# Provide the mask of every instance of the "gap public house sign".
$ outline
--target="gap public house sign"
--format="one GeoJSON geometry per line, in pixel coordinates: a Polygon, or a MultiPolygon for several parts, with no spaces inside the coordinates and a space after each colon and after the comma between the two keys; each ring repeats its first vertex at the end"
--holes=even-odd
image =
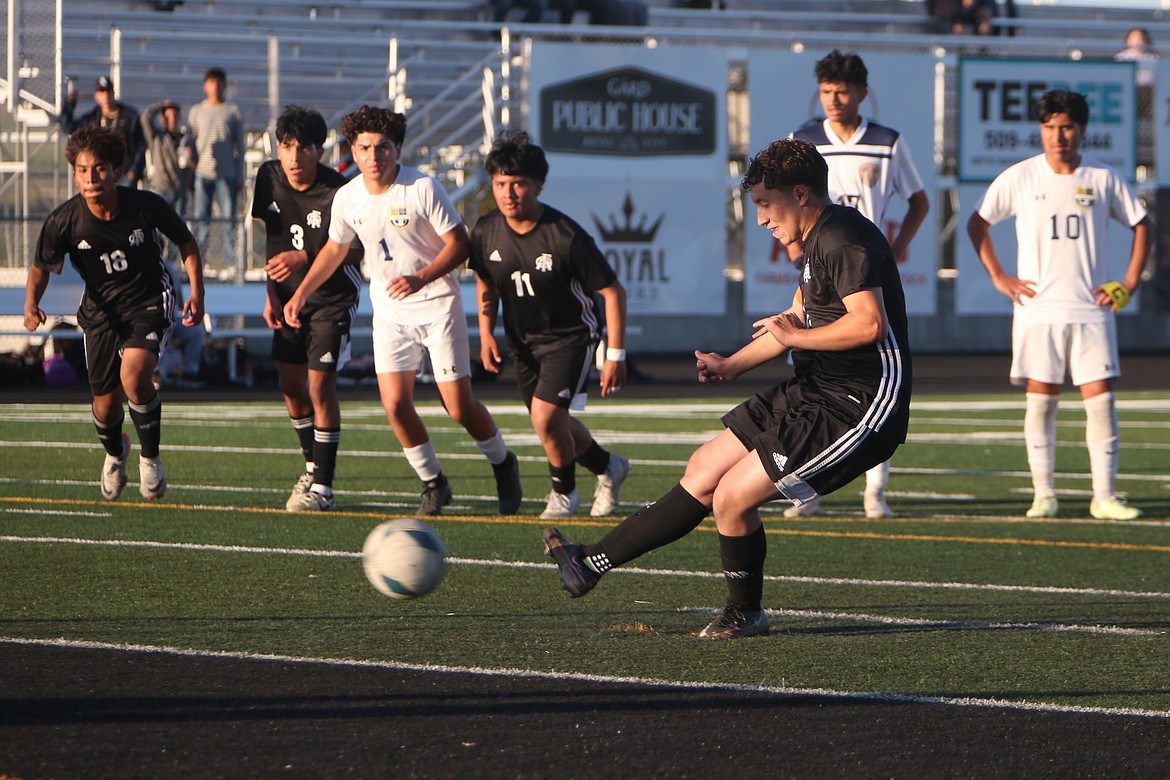
{"type": "Polygon", "coordinates": [[[548,86],[540,91],[541,142],[546,151],[570,154],[647,155],[711,154],[716,149],[716,96],[714,92],[676,81],[637,67],[623,67],[548,86]]]}

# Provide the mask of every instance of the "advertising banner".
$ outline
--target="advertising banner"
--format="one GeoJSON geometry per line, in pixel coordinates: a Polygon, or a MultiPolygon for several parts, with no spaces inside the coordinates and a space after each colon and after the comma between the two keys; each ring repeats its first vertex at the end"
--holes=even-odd
{"type": "Polygon", "coordinates": [[[627,289],[630,313],[644,315],[721,315],[726,312],[727,166],[726,111],[727,53],[718,49],[608,45],[588,46],[534,41],[529,75],[529,127],[549,157],[550,173],[540,199],[574,218],[593,236],[627,289]]]}
{"type": "MultiPolygon", "coordinates": [[[[861,116],[897,130],[910,150],[932,208],[912,242],[908,258],[900,267],[909,314],[930,315],[936,311],[937,245],[937,219],[942,207],[938,200],[934,159],[934,118],[935,58],[918,54],[863,53],[862,57],[868,70],[869,95],[861,105],[861,116]]],[[[823,118],[813,66],[830,51],[810,48],[801,53],[782,51],[752,51],[749,60],[749,82],[751,126],[751,154],[758,151],[774,140],[785,137],[810,120],[823,118]]],[[[790,305],[800,273],[788,260],[785,251],[769,233],[756,225],[756,210],[745,195],[745,307],[750,314],[772,314],[790,305]]],[[[907,203],[896,197],[879,228],[891,239],[897,234],[907,203]]]]}
{"type": "Polygon", "coordinates": [[[1034,102],[1050,89],[1063,89],[1084,94],[1090,109],[1089,123],[1081,147],[1082,152],[1105,162],[1131,181],[1135,168],[1136,120],[1136,100],[1134,62],[1094,62],[1059,60],[1021,60],[962,58],[959,65],[959,139],[958,172],[962,183],[989,182],[1007,167],[1023,159],[1042,152],[1038,119],[1034,115],[1034,102]]]}

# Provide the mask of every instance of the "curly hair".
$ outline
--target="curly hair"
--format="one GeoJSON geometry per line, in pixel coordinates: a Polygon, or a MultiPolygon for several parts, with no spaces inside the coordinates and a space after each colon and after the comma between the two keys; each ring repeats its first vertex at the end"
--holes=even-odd
{"type": "Polygon", "coordinates": [[[496,138],[485,160],[484,167],[489,176],[501,175],[524,176],[542,184],[546,179],[550,169],[543,149],[535,143],[530,135],[523,131],[511,131],[503,134],[496,138]]]}
{"type": "Polygon", "coordinates": [[[741,184],[742,189],[749,192],[753,186],[762,182],[766,188],[776,190],[788,190],[798,185],[806,185],[817,197],[826,197],[828,193],[828,165],[814,145],[798,139],[786,138],[773,142],[755,156],[751,158],[741,184]]]}
{"type": "Polygon", "coordinates": [[[1034,109],[1035,118],[1041,123],[1045,122],[1053,115],[1063,113],[1067,114],[1074,123],[1083,127],[1088,124],[1090,111],[1086,98],[1081,94],[1064,90],[1050,90],[1042,95],[1035,104],[1034,109]]]}
{"type": "Polygon", "coordinates": [[[852,86],[868,88],[868,71],[859,55],[853,52],[844,54],[835,49],[815,64],[815,73],[818,83],[838,84],[842,83],[852,86]]]}
{"type": "Polygon", "coordinates": [[[76,159],[81,152],[89,152],[99,161],[109,163],[115,168],[119,168],[123,165],[127,152],[126,140],[120,133],[94,125],[78,129],[69,136],[65,150],[66,158],[70,166],[75,165],[76,159]]]}
{"type": "Polygon", "coordinates": [[[366,132],[382,134],[387,137],[397,146],[401,146],[405,139],[406,127],[406,117],[389,109],[366,105],[360,107],[341,119],[342,134],[352,143],[359,134],[366,132]]]}

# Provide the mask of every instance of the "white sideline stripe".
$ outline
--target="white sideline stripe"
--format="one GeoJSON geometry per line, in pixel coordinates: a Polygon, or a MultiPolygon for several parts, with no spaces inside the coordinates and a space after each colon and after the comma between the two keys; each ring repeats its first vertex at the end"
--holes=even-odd
{"type": "Polygon", "coordinates": [[[59,639],[32,639],[0,636],[0,642],[15,645],[146,653],[185,657],[321,665],[338,667],[518,678],[571,681],[654,687],[725,691],[755,694],[820,697],[896,703],[925,704],[1052,713],[1157,718],[1170,718],[1170,711],[1052,704],[989,698],[929,696],[875,692],[855,692],[821,688],[676,681],[652,678],[541,671],[528,669],[471,667],[317,657],[313,658],[234,651],[211,651],[186,648],[59,639]]]}
{"type": "Polygon", "coordinates": [[[77,511],[28,509],[5,508],[0,511],[6,514],[21,514],[41,516],[68,516],[79,517],[108,518],[112,517],[112,513],[87,512],[77,511]]]}
{"type": "MultiPolygon", "coordinates": [[[[992,629],[1064,632],[1130,636],[1160,636],[1166,632],[1150,629],[1129,629],[1116,626],[1101,626],[1080,624],[1040,623],[1035,622],[1017,623],[968,620],[955,620],[912,618],[826,611],[779,609],[764,609],[769,616],[804,618],[823,620],[840,620],[898,626],[908,626],[938,629],[992,629]]],[[[705,607],[685,607],[678,610],[685,613],[717,614],[723,610],[705,607]]]]}
{"type": "MultiPolygon", "coordinates": [[[[890,580],[872,580],[853,578],[831,578],[784,575],[765,575],[765,581],[787,583],[868,587],[883,587],[1055,594],[1081,596],[1113,596],[1129,598],[1170,599],[1170,592],[1147,592],[1111,589],[945,582],[890,580]]],[[[92,545],[105,546],[292,555],[299,556],[361,559],[361,552],[266,547],[130,540],[89,539],[70,537],[36,537],[0,534],[0,542],[92,545]]],[[[723,579],[723,572],[654,569],[624,566],[610,570],[609,574],[723,579]]],[[[557,569],[555,563],[447,557],[448,563],[459,565],[551,570],[557,569]]]]}

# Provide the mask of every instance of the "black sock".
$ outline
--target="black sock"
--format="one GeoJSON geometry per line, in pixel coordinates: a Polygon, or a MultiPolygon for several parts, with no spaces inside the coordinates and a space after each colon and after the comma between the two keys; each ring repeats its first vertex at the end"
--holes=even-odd
{"type": "Polygon", "coordinates": [[[339,448],[340,428],[332,429],[316,428],[314,436],[314,442],[313,455],[311,459],[315,466],[313,474],[313,483],[331,487],[334,477],[337,453],[339,448]]]}
{"type": "Polygon", "coordinates": [[[571,462],[564,466],[557,467],[550,464],[549,469],[553,490],[558,493],[567,494],[571,493],[576,487],[575,474],[575,463],[571,462]]]}
{"type": "Polygon", "coordinates": [[[584,552],[591,564],[600,570],[620,565],[636,558],[645,553],[681,538],[694,529],[711,511],[685,490],[680,484],[676,484],[672,489],[656,502],[643,507],[610,531],[596,544],[586,546],[584,552]]]}
{"type": "Polygon", "coordinates": [[[757,530],[745,536],[719,536],[721,558],[728,591],[727,606],[737,606],[747,610],[757,610],[761,609],[764,574],[764,566],[767,550],[766,536],[762,524],[757,530]]]}
{"type": "Polygon", "coordinates": [[[122,407],[118,406],[118,419],[102,423],[93,415],[93,420],[99,439],[107,453],[116,458],[121,458],[123,453],[122,432],[125,416],[122,407]]]}
{"type": "Polygon", "coordinates": [[[161,439],[161,396],[157,393],[151,400],[141,405],[129,402],[130,415],[135,427],[139,442],[141,456],[147,458],[158,458],[161,439]]]}
{"type": "Polygon", "coordinates": [[[577,457],[577,462],[587,469],[592,473],[596,475],[604,474],[608,468],[610,461],[610,453],[599,446],[596,441],[591,439],[589,446],[584,453],[577,457]]]}
{"type": "Polygon", "coordinates": [[[290,416],[290,421],[296,433],[303,456],[306,463],[310,463],[314,462],[314,450],[315,446],[314,435],[315,416],[311,415],[303,418],[295,418],[290,416]]]}

